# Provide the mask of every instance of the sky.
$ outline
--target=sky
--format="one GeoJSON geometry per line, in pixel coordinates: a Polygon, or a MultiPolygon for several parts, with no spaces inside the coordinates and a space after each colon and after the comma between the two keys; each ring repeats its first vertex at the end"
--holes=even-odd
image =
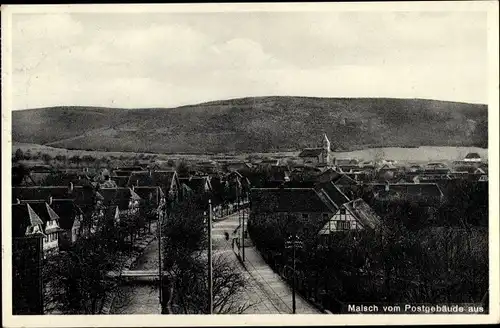
{"type": "Polygon", "coordinates": [[[485,12],[332,12],[260,12],[141,13],[98,13],[12,14],[12,102],[14,110],[63,105],[101,106],[130,108],[145,107],[171,107],[208,101],[251,96],[281,95],[286,96],[423,98],[488,104],[487,58],[487,21],[485,12]]]}

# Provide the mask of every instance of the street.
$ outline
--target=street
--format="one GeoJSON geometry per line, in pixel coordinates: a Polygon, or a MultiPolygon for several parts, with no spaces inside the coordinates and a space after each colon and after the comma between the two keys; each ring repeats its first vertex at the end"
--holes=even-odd
{"type": "MultiPolygon", "coordinates": [[[[221,221],[214,223],[212,232],[213,240],[214,254],[224,253],[227,260],[233,262],[235,268],[239,270],[247,280],[247,285],[244,299],[241,300],[242,304],[246,302],[252,305],[243,313],[248,314],[292,314],[292,289],[267,265],[258,252],[252,245],[245,248],[245,267],[239,262],[232,249],[232,238],[234,230],[239,227],[239,214],[235,213],[221,221]],[[226,232],[229,236],[229,240],[225,240],[226,232]]],[[[303,314],[320,314],[321,312],[316,309],[297,294],[296,297],[296,313],[303,314]]],[[[233,236],[241,238],[241,230],[233,236]]],[[[234,251],[238,252],[236,246],[234,251]]]]}

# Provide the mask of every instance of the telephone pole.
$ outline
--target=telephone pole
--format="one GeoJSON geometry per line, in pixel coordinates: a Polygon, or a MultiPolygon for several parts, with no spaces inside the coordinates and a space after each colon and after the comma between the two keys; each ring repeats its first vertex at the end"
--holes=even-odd
{"type": "MultiPolygon", "coordinates": [[[[245,204],[242,204],[242,226],[241,224],[242,232],[242,260],[245,261],[245,204]]],[[[245,199],[243,196],[243,200],[245,199]]]]}
{"type": "Polygon", "coordinates": [[[212,255],[212,206],[210,198],[209,200],[209,214],[207,219],[208,237],[208,282],[209,304],[209,314],[213,314],[213,278],[212,255]]]}
{"type": "Polygon", "coordinates": [[[163,211],[162,215],[159,215],[157,227],[158,233],[158,241],[159,245],[158,245],[159,277],[159,294],[160,310],[160,314],[163,314],[163,284],[162,263],[162,255],[161,257],[162,250],[162,246],[161,242],[162,238],[162,223],[164,218],[167,214],[167,208],[165,203],[165,207],[163,211]]]}

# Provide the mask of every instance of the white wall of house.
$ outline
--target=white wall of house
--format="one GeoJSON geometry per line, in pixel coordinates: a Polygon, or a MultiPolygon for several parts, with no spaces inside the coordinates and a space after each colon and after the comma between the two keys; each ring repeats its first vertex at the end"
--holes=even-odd
{"type": "Polygon", "coordinates": [[[362,230],[363,226],[360,224],[352,213],[344,207],[341,207],[330,219],[324,226],[320,231],[319,234],[326,235],[324,234],[329,234],[333,232],[351,230],[362,230]]]}
{"type": "Polygon", "coordinates": [[[57,230],[59,227],[56,221],[54,220],[50,220],[52,221],[48,221],[45,230],[46,231],[46,235],[43,240],[43,249],[44,253],[50,253],[57,252],[59,247],[59,234],[57,230]],[[54,233],[49,231],[54,230],[54,233]]]}

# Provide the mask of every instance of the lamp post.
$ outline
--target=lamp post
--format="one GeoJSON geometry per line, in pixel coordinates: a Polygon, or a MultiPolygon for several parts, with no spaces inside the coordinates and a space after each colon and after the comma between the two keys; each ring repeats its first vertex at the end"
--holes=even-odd
{"type": "Polygon", "coordinates": [[[298,248],[302,248],[302,242],[296,234],[294,235],[289,237],[285,244],[286,249],[292,249],[293,259],[292,269],[293,273],[292,286],[292,310],[293,314],[296,314],[296,290],[295,292],[296,286],[296,249],[298,248]]]}

